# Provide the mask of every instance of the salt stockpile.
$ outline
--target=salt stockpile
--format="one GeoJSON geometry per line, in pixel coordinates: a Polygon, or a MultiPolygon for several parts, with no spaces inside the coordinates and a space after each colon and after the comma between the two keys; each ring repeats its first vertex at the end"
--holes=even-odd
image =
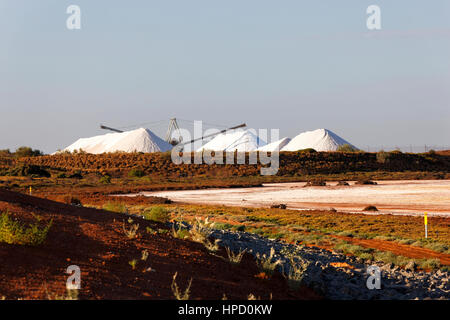
{"type": "Polygon", "coordinates": [[[266,145],[261,147],[257,149],[257,151],[261,151],[270,152],[279,151],[291,141],[291,139],[287,137],[284,138],[266,145]]]}
{"type": "Polygon", "coordinates": [[[93,137],[80,139],[62,151],[72,151],[81,149],[88,153],[96,154],[119,151],[126,152],[142,152],[146,153],[157,152],[164,152],[172,149],[172,145],[171,145],[157,136],[151,131],[148,129],[140,128],[138,129],[121,133],[110,133],[93,137]]]}
{"type": "Polygon", "coordinates": [[[235,130],[220,134],[213,138],[213,139],[197,150],[199,152],[204,150],[219,151],[229,151],[248,152],[257,150],[260,147],[266,145],[266,142],[262,140],[254,133],[250,130],[235,130]]]}
{"type": "Polygon", "coordinates": [[[350,143],[340,137],[331,131],[326,129],[318,129],[316,130],[304,132],[298,135],[289,142],[281,151],[295,151],[303,149],[311,148],[317,151],[336,151],[340,145],[348,144],[353,147],[350,143]]]}

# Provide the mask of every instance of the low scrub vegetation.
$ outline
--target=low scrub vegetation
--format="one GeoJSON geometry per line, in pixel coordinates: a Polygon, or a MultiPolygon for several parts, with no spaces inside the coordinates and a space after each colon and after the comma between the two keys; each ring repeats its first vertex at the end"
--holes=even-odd
{"type": "Polygon", "coordinates": [[[137,232],[139,228],[139,224],[133,224],[133,220],[128,220],[129,226],[126,225],[124,221],[123,226],[123,230],[128,239],[133,239],[137,237],[137,232]]]}
{"type": "Polygon", "coordinates": [[[178,286],[176,282],[177,274],[177,272],[176,272],[173,277],[172,283],[171,286],[172,292],[176,300],[189,300],[190,296],[190,290],[192,283],[192,278],[189,280],[188,285],[184,291],[183,293],[178,286]]]}
{"type": "Polygon", "coordinates": [[[269,254],[270,255],[257,253],[256,256],[256,263],[259,269],[263,272],[267,274],[272,275],[275,271],[277,267],[277,266],[281,264],[281,260],[280,259],[274,260],[275,251],[272,247],[269,254]]]}
{"type": "Polygon", "coordinates": [[[133,169],[129,171],[128,176],[131,177],[141,178],[142,177],[145,175],[144,171],[142,169],[134,168],[133,169]]]}
{"type": "Polygon", "coordinates": [[[228,261],[232,264],[236,265],[240,263],[243,257],[247,250],[248,249],[240,250],[238,251],[240,252],[234,253],[229,247],[225,247],[228,258],[228,261]]]}
{"type": "Polygon", "coordinates": [[[0,217],[0,242],[4,242],[10,244],[28,245],[35,246],[42,244],[45,240],[50,229],[53,222],[49,222],[47,225],[42,227],[37,224],[26,225],[22,223],[11,218],[8,213],[2,213],[0,217]]]}
{"type": "Polygon", "coordinates": [[[338,152],[359,152],[359,149],[358,149],[354,147],[349,144],[344,144],[340,146],[337,149],[338,152]]]}
{"type": "Polygon", "coordinates": [[[195,242],[203,244],[208,251],[215,252],[219,250],[219,245],[217,244],[221,241],[218,238],[214,241],[209,240],[209,237],[213,228],[214,228],[214,223],[209,221],[208,217],[204,220],[196,218],[194,223],[189,231],[190,239],[195,242]]]}
{"type": "Polygon", "coordinates": [[[143,215],[145,219],[152,221],[164,223],[168,222],[170,219],[170,215],[168,211],[168,210],[163,207],[159,206],[156,206],[144,211],[143,215]]]}
{"type": "Polygon", "coordinates": [[[283,275],[287,280],[289,287],[293,290],[297,290],[299,289],[306,274],[308,268],[311,262],[306,259],[302,257],[300,248],[296,248],[295,250],[290,250],[284,249],[282,252],[289,261],[289,265],[288,272],[283,271],[283,275]]]}
{"type": "Polygon", "coordinates": [[[123,203],[113,202],[107,202],[107,203],[103,205],[103,210],[119,213],[126,213],[128,212],[127,208],[123,203]]]}

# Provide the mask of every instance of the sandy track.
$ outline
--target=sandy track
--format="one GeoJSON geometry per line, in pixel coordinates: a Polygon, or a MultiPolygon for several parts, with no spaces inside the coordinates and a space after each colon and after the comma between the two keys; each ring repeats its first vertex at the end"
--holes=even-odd
{"type": "Polygon", "coordinates": [[[190,203],[211,204],[252,207],[266,207],[276,203],[284,203],[291,209],[325,209],[334,208],[340,211],[349,212],[361,212],[363,208],[369,205],[375,205],[379,210],[378,214],[422,214],[426,212],[432,215],[450,216],[450,180],[403,180],[401,181],[377,181],[379,185],[365,185],[359,186],[350,181],[350,186],[336,186],[336,182],[328,183],[326,187],[304,187],[305,183],[288,183],[266,184],[261,188],[210,189],[202,190],[151,192],[143,192],[142,195],[166,197],[174,201],[190,203]]]}

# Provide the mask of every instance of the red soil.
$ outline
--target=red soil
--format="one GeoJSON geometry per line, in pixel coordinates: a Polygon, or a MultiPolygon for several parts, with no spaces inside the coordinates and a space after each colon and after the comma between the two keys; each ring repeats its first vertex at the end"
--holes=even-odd
{"type": "MultiPolygon", "coordinates": [[[[0,189],[0,213],[8,210],[10,214],[24,222],[36,222],[36,217],[43,224],[53,219],[53,224],[44,244],[34,247],[0,243],[0,297],[4,296],[8,299],[48,299],[47,290],[50,295],[64,295],[67,276],[64,272],[69,265],[77,265],[81,268],[82,278],[82,286],[79,297],[83,299],[174,299],[170,287],[174,273],[178,272],[177,282],[181,289],[185,288],[189,279],[193,278],[190,298],[195,299],[221,299],[224,294],[230,299],[246,299],[249,293],[267,300],[272,293],[273,299],[316,299],[321,298],[308,288],[302,288],[295,293],[288,289],[286,282],[279,274],[269,280],[259,279],[255,277],[259,272],[251,256],[246,255],[240,265],[236,267],[225,261],[208,253],[202,245],[173,238],[169,235],[160,234],[152,235],[146,232],[146,227],[157,229],[164,226],[135,218],[135,222],[140,224],[137,238],[131,240],[126,237],[122,228],[123,224],[126,219],[124,215],[88,208],[78,207],[12,192],[0,189]],[[142,250],[148,250],[149,254],[147,261],[140,260],[142,250]],[[128,262],[134,259],[139,261],[133,271],[128,262]],[[144,271],[150,267],[156,272],[144,271]]],[[[225,256],[223,250],[218,254],[225,256]]]]}
{"type": "Polygon", "coordinates": [[[442,265],[450,265],[450,255],[437,252],[429,249],[408,245],[399,244],[391,241],[378,240],[374,239],[360,239],[351,237],[337,236],[332,236],[364,247],[369,248],[377,249],[383,251],[389,251],[397,255],[401,255],[407,257],[417,259],[439,259],[442,265]]]}

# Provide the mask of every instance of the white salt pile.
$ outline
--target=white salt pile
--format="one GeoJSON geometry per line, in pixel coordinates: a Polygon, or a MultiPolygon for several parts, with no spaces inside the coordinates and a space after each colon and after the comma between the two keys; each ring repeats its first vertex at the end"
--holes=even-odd
{"type": "Polygon", "coordinates": [[[286,137],[279,140],[266,145],[261,147],[257,149],[257,151],[261,151],[270,152],[279,151],[291,141],[291,139],[287,137],[286,137]]]}
{"type": "Polygon", "coordinates": [[[224,133],[220,134],[213,138],[213,139],[197,150],[198,152],[203,150],[220,151],[233,151],[244,152],[255,151],[260,147],[266,145],[266,142],[260,139],[255,133],[250,130],[234,130],[224,133]]]}
{"type": "Polygon", "coordinates": [[[336,151],[340,145],[348,144],[353,147],[350,143],[340,137],[331,131],[326,129],[316,129],[318,130],[304,132],[298,135],[294,138],[285,146],[280,151],[295,151],[303,149],[311,148],[317,151],[336,151]]]}
{"type": "Polygon", "coordinates": [[[172,145],[171,145],[157,136],[151,131],[148,129],[140,128],[138,129],[121,133],[110,133],[93,137],[80,139],[62,151],[72,151],[81,149],[88,153],[96,154],[119,151],[126,152],[142,152],[146,153],[157,152],[164,152],[172,149],[172,145]]]}

